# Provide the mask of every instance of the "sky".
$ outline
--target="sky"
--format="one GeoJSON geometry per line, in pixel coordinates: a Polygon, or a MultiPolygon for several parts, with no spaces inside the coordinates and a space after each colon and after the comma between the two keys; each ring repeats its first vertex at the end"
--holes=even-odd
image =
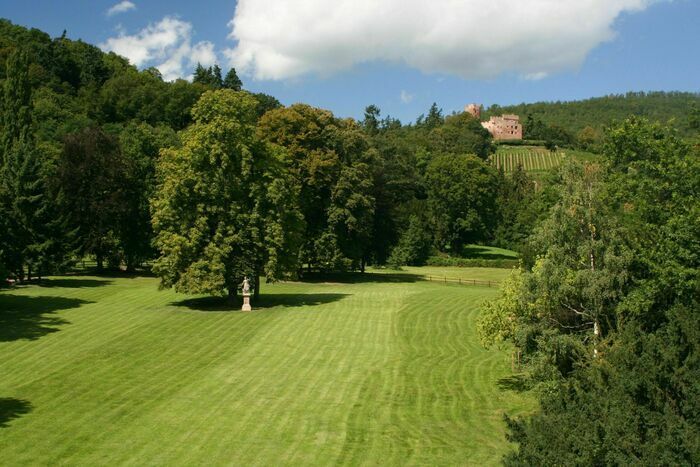
{"type": "Polygon", "coordinates": [[[700,61],[696,60],[700,39],[700,0],[237,0],[0,0],[0,16],[20,25],[39,28],[56,37],[66,30],[69,38],[80,39],[125,56],[139,68],[157,66],[166,79],[189,78],[196,64],[219,64],[224,71],[234,66],[249,91],[270,93],[286,105],[301,102],[328,109],[341,117],[362,118],[364,108],[371,103],[380,107],[383,116],[389,115],[409,123],[435,103],[447,113],[460,110],[469,102],[504,105],[540,101],[575,100],[630,91],[672,90],[700,92],[700,61]]]}

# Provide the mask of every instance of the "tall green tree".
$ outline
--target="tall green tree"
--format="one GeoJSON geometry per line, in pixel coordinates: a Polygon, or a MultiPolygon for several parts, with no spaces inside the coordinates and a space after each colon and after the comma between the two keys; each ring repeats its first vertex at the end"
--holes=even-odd
{"type": "Polygon", "coordinates": [[[155,252],[152,247],[153,235],[150,211],[150,199],[154,196],[156,186],[155,173],[156,162],[161,148],[178,146],[179,142],[174,131],[168,127],[163,126],[153,127],[145,123],[130,122],[122,130],[119,135],[120,146],[128,169],[125,174],[124,187],[125,208],[121,214],[118,231],[119,245],[127,271],[132,271],[146,260],[154,257],[155,252]]]}
{"type": "Polygon", "coordinates": [[[444,120],[444,124],[436,127],[431,131],[429,136],[430,142],[430,149],[435,153],[474,154],[485,160],[494,152],[491,135],[480,123],[477,119],[473,118],[470,114],[464,112],[449,116],[444,120]]]}
{"type": "Polygon", "coordinates": [[[527,418],[508,421],[510,441],[517,443],[518,449],[505,457],[504,464],[508,466],[537,465],[697,465],[700,461],[700,420],[697,415],[700,405],[700,309],[697,303],[690,307],[678,306],[666,313],[666,322],[651,334],[636,322],[631,322],[601,359],[588,366],[578,366],[569,378],[542,395],[538,412],[527,418]]]}
{"type": "Polygon", "coordinates": [[[375,200],[373,196],[373,181],[370,166],[371,160],[360,160],[344,167],[333,190],[328,216],[328,222],[337,237],[339,246],[344,255],[354,262],[353,266],[364,272],[371,248],[371,241],[373,230],[373,219],[375,211],[375,200]]]}
{"type": "Polygon", "coordinates": [[[153,225],[156,236],[155,244],[160,254],[153,267],[163,286],[189,293],[204,293],[227,296],[233,301],[243,277],[265,275],[269,281],[279,279],[296,270],[301,219],[296,207],[297,193],[286,177],[281,154],[256,136],[255,130],[257,102],[249,93],[222,90],[205,93],[193,109],[194,124],[182,134],[182,148],[166,149],[161,152],[158,169],[159,185],[152,203],[153,225]]]}
{"type": "Polygon", "coordinates": [[[91,254],[96,258],[98,270],[102,271],[106,260],[113,266],[119,266],[119,233],[121,221],[128,211],[127,183],[133,162],[125,158],[120,148],[118,139],[99,128],[87,128],[65,137],[64,147],[58,162],[55,181],[57,185],[58,199],[63,211],[69,217],[71,226],[78,231],[79,243],[79,253],[84,255],[91,254]]]}
{"type": "Polygon", "coordinates": [[[23,246],[22,233],[18,221],[13,203],[13,197],[14,173],[17,169],[17,165],[22,163],[27,149],[31,150],[31,89],[28,74],[28,58],[26,52],[15,50],[8,58],[5,68],[7,76],[3,83],[2,92],[2,107],[0,133],[0,198],[0,214],[3,219],[2,224],[3,229],[0,249],[3,253],[3,262],[10,269],[23,276],[23,259],[22,254],[23,246]]]}
{"type": "Polygon", "coordinates": [[[290,107],[272,110],[261,118],[258,128],[259,134],[270,142],[285,149],[287,166],[300,190],[300,208],[306,223],[303,247],[301,251],[301,262],[310,268],[317,267],[326,270],[348,267],[362,267],[368,259],[375,206],[372,164],[375,156],[361,127],[355,121],[335,118],[331,112],[301,104],[296,104],[290,107]]]}
{"type": "Polygon", "coordinates": [[[28,76],[29,62],[26,52],[17,50],[10,57],[6,68],[8,75],[3,88],[3,127],[2,139],[3,147],[3,161],[0,171],[1,176],[0,201],[4,217],[5,237],[3,250],[6,260],[17,276],[23,278],[25,266],[30,280],[34,271],[41,275],[63,265],[68,232],[55,205],[46,181],[49,162],[37,147],[31,117],[31,89],[28,76]]]}
{"type": "Polygon", "coordinates": [[[193,83],[202,84],[207,86],[211,89],[219,89],[224,86],[224,82],[222,78],[222,71],[218,64],[205,68],[199,63],[198,63],[193,76],[193,83]]]}
{"type": "Polygon", "coordinates": [[[397,244],[392,251],[388,263],[391,267],[398,267],[407,265],[414,266],[420,266],[424,265],[430,254],[433,241],[428,224],[427,216],[418,214],[410,215],[408,226],[401,235],[397,244]]]}
{"type": "Polygon", "coordinates": [[[497,211],[496,201],[498,191],[496,170],[474,155],[447,155],[436,156],[430,163],[427,170],[426,181],[428,200],[431,216],[431,223],[434,233],[437,247],[444,251],[449,251],[453,254],[460,255],[464,245],[485,240],[491,236],[497,211]]]}
{"type": "Polygon", "coordinates": [[[426,128],[431,129],[438,127],[444,123],[444,117],[442,111],[442,109],[438,108],[437,104],[434,102],[429,109],[428,114],[423,123],[426,128]]]}
{"type": "Polygon", "coordinates": [[[227,73],[223,81],[223,88],[230,89],[236,91],[242,90],[242,81],[238,76],[235,68],[231,68],[227,73]]]}
{"type": "Polygon", "coordinates": [[[618,318],[615,308],[627,289],[628,269],[632,256],[624,241],[623,229],[610,213],[610,207],[604,195],[603,169],[596,164],[584,165],[572,163],[562,169],[563,182],[561,198],[533,238],[539,257],[532,271],[513,277],[519,282],[506,285],[516,290],[487,305],[479,320],[479,328],[483,342],[496,342],[503,338],[504,331],[498,328],[504,323],[510,328],[516,326],[518,331],[505,334],[527,360],[540,366],[536,369],[545,380],[568,375],[579,360],[596,357],[601,350],[601,344],[606,337],[617,330],[618,318]]]}
{"type": "Polygon", "coordinates": [[[376,134],[379,129],[380,123],[380,108],[373,104],[366,107],[364,114],[364,119],[362,123],[365,132],[371,136],[376,134]]]}
{"type": "Polygon", "coordinates": [[[67,258],[71,250],[71,241],[74,235],[65,216],[58,209],[46,180],[47,175],[43,155],[30,140],[17,144],[10,155],[6,172],[10,180],[8,184],[10,199],[10,211],[13,221],[15,246],[20,249],[22,265],[26,267],[27,278],[31,279],[34,273],[40,278],[44,275],[64,268],[67,264],[67,258]]]}

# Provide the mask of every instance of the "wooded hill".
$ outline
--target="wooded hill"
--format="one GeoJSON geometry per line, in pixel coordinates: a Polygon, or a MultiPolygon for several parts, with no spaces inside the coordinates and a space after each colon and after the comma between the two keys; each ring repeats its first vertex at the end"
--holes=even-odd
{"type": "Polygon", "coordinates": [[[663,123],[668,123],[686,136],[693,136],[700,128],[700,93],[682,92],[630,92],[625,94],[604,96],[578,101],[565,101],[524,103],[508,106],[491,105],[482,115],[486,118],[504,113],[513,113],[519,115],[524,123],[527,133],[527,118],[529,114],[546,124],[558,126],[577,136],[584,128],[589,127],[601,135],[604,128],[615,122],[619,122],[631,116],[636,116],[663,123]]]}

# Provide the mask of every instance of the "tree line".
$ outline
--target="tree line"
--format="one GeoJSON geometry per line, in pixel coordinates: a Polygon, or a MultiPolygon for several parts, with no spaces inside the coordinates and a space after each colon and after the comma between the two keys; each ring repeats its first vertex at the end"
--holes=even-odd
{"type": "Polygon", "coordinates": [[[490,134],[466,113],[445,117],[435,103],[415,124],[404,125],[370,105],[362,121],[338,118],[328,111],[299,103],[285,108],[271,96],[246,92],[234,69],[224,74],[218,66],[196,68],[192,81],[164,82],[156,69],[137,70],[122,58],[85,43],[22,28],[2,20],[1,28],[2,150],[1,207],[3,215],[0,249],[4,273],[20,280],[65,270],[76,258],[94,257],[98,269],[125,267],[129,271],[151,261],[165,284],[193,292],[228,293],[244,275],[280,278],[304,271],[363,270],[367,264],[421,264],[434,251],[459,256],[465,244],[500,240],[515,245],[523,228],[504,229],[501,220],[518,218],[519,202],[533,194],[532,184],[523,172],[508,178],[486,161],[494,149],[490,134]]]}

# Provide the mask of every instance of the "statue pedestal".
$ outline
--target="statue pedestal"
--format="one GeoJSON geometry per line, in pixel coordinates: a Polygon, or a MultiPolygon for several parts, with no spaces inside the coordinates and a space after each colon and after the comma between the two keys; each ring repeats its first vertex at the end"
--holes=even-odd
{"type": "Polygon", "coordinates": [[[244,293],[243,296],[243,304],[241,310],[244,311],[252,311],[252,309],[250,303],[250,294],[248,293],[244,293]]]}

